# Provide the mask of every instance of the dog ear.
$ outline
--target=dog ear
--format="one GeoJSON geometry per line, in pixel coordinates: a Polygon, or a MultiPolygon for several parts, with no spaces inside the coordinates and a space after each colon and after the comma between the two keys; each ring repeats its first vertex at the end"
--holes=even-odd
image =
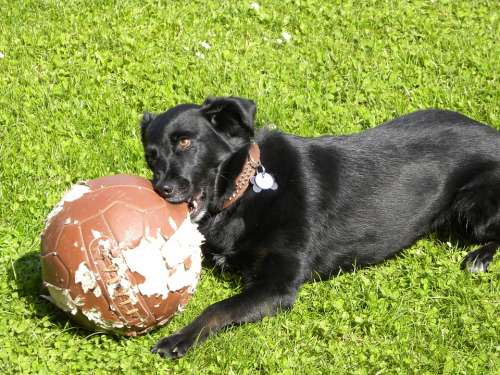
{"type": "Polygon", "coordinates": [[[242,135],[240,130],[244,129],[248,136],[253,137],[254,133],[253,127],[256,110],[256,105],[254,101],[247,99],[236,97],[208,97],[203,104],[200,110],[205,116],[216,128],[232,135],[242,135]]]}
{"type": "Polygon", "coordinates": [[[141,134],[141,138],[144,144],[145,139],[145,135],[146,131],[147,128],[156,117],[156,115],[152,113],[146,112],[144,112],[142,117],[140,121],[141,134]]]}

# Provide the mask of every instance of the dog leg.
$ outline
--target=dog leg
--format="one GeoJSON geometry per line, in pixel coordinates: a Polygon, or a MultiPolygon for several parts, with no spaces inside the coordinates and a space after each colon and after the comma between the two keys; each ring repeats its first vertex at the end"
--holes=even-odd
{"type": "Polygon", "coordinates": [[[295,299],[296,290],[291,290],[284,292],[273,290],[276,287],[272,285],[254,287],[244,292],[214,304],[205,309],[202,314],[186,327],[174,334],[160,340],[152,347],[151,351],[158,354],[162,357],[169,358],[178,358],[183,356],[192,345],[202,343],[209,335],[214,333],[229,325],[256,321],[261,319],[265,316],[273,315],[281,310],[288,309],[292,306],[295,299]]]}

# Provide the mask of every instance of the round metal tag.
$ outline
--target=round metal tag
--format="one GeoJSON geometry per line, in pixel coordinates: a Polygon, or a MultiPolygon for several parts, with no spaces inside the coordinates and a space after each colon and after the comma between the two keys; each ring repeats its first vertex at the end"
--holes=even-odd
{"type": "Polygon", "coordinates": [[[258,173],[255,177],[255,182],[258,187],[264,190],[269,189],[274,185],[274,179],[270,174],[263,172],[265,173],[258,173]]]}

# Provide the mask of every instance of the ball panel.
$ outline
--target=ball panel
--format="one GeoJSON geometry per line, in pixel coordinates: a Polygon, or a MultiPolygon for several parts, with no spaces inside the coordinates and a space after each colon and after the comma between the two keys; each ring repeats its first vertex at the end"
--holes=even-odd
{"type": "Polygon", "coordinates": [[[64,222],[63,218],[64,216],[64,212],[53,217],[48,221],[44,230],[41,236],[41,240],[42,256],[55,250],[58,240],[64,227],[64,222]]]}
{"type": "Polygon", "coordinates": [[[47,282],[60,288],[65,288],[65,289],[69,287],[69,282],[70,274],[67,268],[64,264],[58,257],[57,253],[53,252],[42,256],[41,257],[42,278],[47,282]]]}
{"type": "Polygon", "coordinates": [[[164,238],[169,238],[173,235],[175,231],[168,221],[169,214],[170,212],[167,205],[165,204],[160,207],[156,209],[147,211],[144,216],[145,230],[145,236],[156,237],[159,231],[164,238]]]}
{"type": "Polygon", "coordinates": [[[175,204],[170,204],[165,201],[163,201],[161,206],[153,210],[150,210],[145,213],[145,224],[146,232],[151,233],[155,237],[158,226],[161,232],[164,237],[168,238],[172,237],[179,227],[184,223],[186,219],[189,219],[189,211],[187,205],[183,203],[175,204]]]}
{"type": "Polygon", "coordinates": [[[114,204],[103,212],[103,215],[116,241],[121,244],[131,247],[137,246],[143,237],[144,231],[143,213],[132,208],[120,201],[114,204]]]}
{"type": "Polygon", "coordinates": [[[81,230],[79,225],[68,224],[62,227],[61,233],[54,249],[58,254],[63,256],[67,254],[71,257],[74,256],[82,258],[82,255],[77,254],[85,250],[85,245],[81,234],[81,230]]]}
{"type": "Polygon", "coordinates": [[[104,191],[111,191],[114,196],[114,202],[120,202],[141,211],[157,208],[164,204],[164,200],[153,191],[148,189],[144,189],[140,187],[124,186],[110,186],[99,190],[99,195],[104,191]]]}
{"type": "Polygon", "coordinates": [[[103,187],[116,186],[130,186],[135,187],[139,186],[153,191],[152,185],[150,181],[141,177],[121,174],[119,175],[106,176],[87,181],[86,182],[88,186],[95,190],[103,187]]]}
{"type": "Polygon", "coordinates": [[[45,222],[45,227],[42,236],[42,250],[47,248],[45,245],[50,248],[55,243],[48,244],[43,242],[46,236],[45,240],[50,241],[57,240],[58,235],[60,234],[59,230],[54,227],[54,224],[56,227],[70,222],[72,220],[68,215],[68,210],[71,202],[79,199],[90,191],[90,188],[83,183],[77,183],[70,188],[64,195],[62,198],[49,213],[45,222]],[[50,238],[53,233],[54,238],[50,239],[50,238]]]}
{"type": "Polygon", "coordinates": [[[139,211],[158,208],[165,202],[153,191],[139,187],[129,186],[106,186],[104,187],[91,190],[79,199],[71,202],[65,202],[65,206],[70,210],[66,215],[71,215],[71,221],[76,220],[83,221],[95,215],[99,211],[104,212],[117,203],[129,205],[139,211]]]}
{"type": "Polygon", "coordinates": [[[188,257],[184,259],[183,264],[184,267],[186,271],[189,271],[191,269],[192,261],[193,263],[192,258],[192,256],[188,256],[188,257]]]}
{"type": "Polygon", "coordinates": [[[69,211],[65,214],[73,220],[83,222],[97,215],[101,212],[105,210],[116,202],[116,195],[113,188],[107,188],[109,189],[93,190],[84,195],[79,199],[75,201],[66,203],[65,207],[67,204],[69,211]]]}

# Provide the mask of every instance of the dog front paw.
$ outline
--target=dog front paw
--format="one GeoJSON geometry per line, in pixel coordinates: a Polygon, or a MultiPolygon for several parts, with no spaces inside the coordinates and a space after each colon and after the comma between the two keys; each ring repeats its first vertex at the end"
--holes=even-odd
{"type": "Polygon", "coordinates": [[[180,332],[167,337],[165,337],[160,340],[151,348],[151,352],[159,355],[163,358],[170,358],[175,359],[184,356],[189,349],[194,343],[196,339],[196,336],[185,333],[180,332]]]}

